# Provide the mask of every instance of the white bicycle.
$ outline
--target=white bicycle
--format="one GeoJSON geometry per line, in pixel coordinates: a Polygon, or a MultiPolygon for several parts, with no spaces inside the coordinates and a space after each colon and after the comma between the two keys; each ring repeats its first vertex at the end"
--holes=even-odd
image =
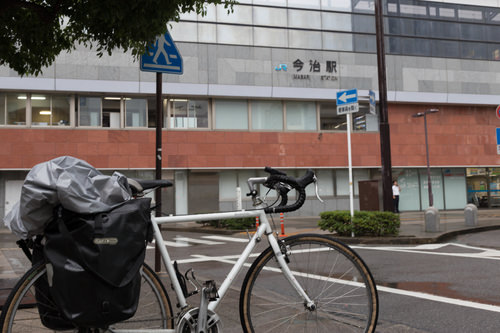
{"type": "MultiPolygon", "coordinates": [[[[361,258],[348,246],[326,235],[304,234],[282,238],[276,237],[265,214],[295,211],[302,206],[306,199],[305,186],[317,180],[311,169],[301,178],[293,178],[278,170],[266,168],[270,176],[248,179],[249,190],[255,206],[255,210],[152,218],[155,239],[177,300],[175,309],[159,276],[145,263],[141,269],[142,285],[138,309],[134,317],[106,328],[68,330],[75,332],[97,332],[144,333],[148,332],[177,333],[221,333],[223,328],[217,309],[237,275],[241,271],[256,245],[265,235],[270,245],[255,260],[247,272],[241,287],[239,306],[241,324],[243,332],[343,332],[375,332],[378,314],[378,297],[375,283],[369,270],[361,258]],[[159,228],[159,224],[206,220],[259,217],[261,224],[218,289],[214,281],[198,282],[193,274],[181,274],[171,259],[159,228]],[[267,207],[257,192],[260,184],[277,191],[279,204],[267,207]],[[287,193],[292,189],[296,190],[296,201],[288,206],[287,193]],[[188,299],[193,293],[199,293],[199,304],[190,305],[188,299]],[[188,293],[187,282],[200,287],[188,293]]],[[[30,269],[19,281],[4,304],[0,320],[1,331],[5,333],[18,332],[50,332],[41,323],[34,300],[35,282],[46,275],[45,263],[41,262],[30,269]]],[[[167,181],[143,181],[130,182],[139,197],[144,190],[172,185],[167,181]]]]}

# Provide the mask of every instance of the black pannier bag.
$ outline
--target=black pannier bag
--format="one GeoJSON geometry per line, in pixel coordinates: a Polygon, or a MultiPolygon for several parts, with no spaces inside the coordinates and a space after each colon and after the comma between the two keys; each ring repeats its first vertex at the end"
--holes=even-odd
{"type": "MultiPolygon", "coordinates": [[[[58,307],[63,318],[73,325],[80,327],[105,328],[114,323],[126,320],[134,315],[137,309],[140,291],[140,270],[145,257],[146,245],[152,238],[152,229],[150,213],[151,198],[143,198],[125,201],[107,212],[86,215],[72,212],[61,207],[56,208],[56,216],[45,230],[45,242],[43,250],[47,265],[47,274],[50,296],[58,307]]],[[[64,320],[60,321],[52,319],[48,326],[64,325],[64,320]]]]}

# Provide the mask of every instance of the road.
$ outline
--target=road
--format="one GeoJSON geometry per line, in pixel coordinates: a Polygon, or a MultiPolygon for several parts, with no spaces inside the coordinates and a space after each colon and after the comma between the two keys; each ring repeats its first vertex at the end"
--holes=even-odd
{"type": "MultiPolygon", "coordinates": [[[[449,243],[408,246],[353,246],[369,266],[378,285],[380,305],[378,332],[408,332],[412,333],[433,332],[439,333],[454,332],[498,332],[500,325],[500,270],[499,265],[500,251],[494,248],[500,236],[500,231],[491,231],[483,233],[461,236],[449,243]]],[[[245,235],[224,236],[196,233],[184,233],[169,231],[165,233],[171,257],[177,260],[182,272],[193,267],[196,277],[201,281],[213,279],[220,283],[231,267],[221,256],[237,256],[246,244],[245,235]]],[[[217,312],[222,317],[224,332],[241,332],[238,307],[239,289],[244,275],[244,271],[236,280],[217,312]]],[[[16,270],[21,270],[22,255],[18,250],[2,249],[3,253],[10,256],[16,270]]],[[[147,261],[153,265],[154,249],[148,250],[147,261]]],[[[264,241],[259,246],[261,251],[265,247],[264,241]]],[[[198,302],[195,295],[193,299],[194,306],[198,302]]],[[[169,283],[165,280],[168,291],[169,283]]]]}

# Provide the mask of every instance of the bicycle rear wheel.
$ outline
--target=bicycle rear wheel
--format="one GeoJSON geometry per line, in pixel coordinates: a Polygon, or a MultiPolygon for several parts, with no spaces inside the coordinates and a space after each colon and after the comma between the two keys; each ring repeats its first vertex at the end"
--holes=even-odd
{"type": "Polygon", "coordinates": [[[291,285],[281,271],[271,248],[266,249],[253,263],[244,280],[240,297],[240,317],[244,332],[255,332],[259,333],[284,331],[288,333],[301,332],[366,332],[374,332],[378,315],[378,297],[375,283],[367,267],[359,256],[346,245],[327,236],[308,234],[289,237],[283,240],[282,251],[286,256],[290,270],[309,297],[315,303],[315,308],[307,308],[304,300],[291,285]]]}
{"type": "MultiPolygon", "coordinates": [[[[2,333],[13,333],[58,332],[47,328],[41,322],[35,300],[35,282],[39,279],[46,279],[46,270],[45,263],[41,262],[31,268],[18,282],[12,291],[4,305],[2,313],[0,317],[0,328],[2,333]]],[[[148,265],[144,264],[141,270],[141,293],[138,308],[136,314],[129,320],[112,325],[111,329],[116,328],[130,329],[145,328],[173,328],[173,323],[172,310],[169,299],[159,278],[148,265]]],[[[78,328],[71,330],[64,330],[64,332],[78,332],[78,328]]],[[[49,307],[55,304],[44,304],[49,307]]]]}

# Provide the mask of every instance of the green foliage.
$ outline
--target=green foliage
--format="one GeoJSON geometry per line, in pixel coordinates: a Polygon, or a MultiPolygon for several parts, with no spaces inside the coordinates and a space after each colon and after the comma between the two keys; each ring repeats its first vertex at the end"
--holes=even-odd
{"type": "Polygon", "coordinates": [[[130,50],[135,59],[144,53],[147,45],[151,44],[157,36],[165,33],[168,22],[178,21],[181,13],[194,11],[204,16],[207,4],[222,4],[231,12],[236,0],[167,0],[63,0],[1,0],[0,5],[0,65],[7,65],[22,75],[39,75],[44,67],[50,66],[62,51],[72,52],[78,43],[95,48],[99,57],[106,53],[111,54],[115,49],[130,50]]]}
{"type": "Polygon", "coordinates": [[[251,229],[255,228],[255,218],[233,218],[235,219],[217,220],[205,221],[201,222],[197,222],[205,225],[209,225],[216,228],[223,228],[233,230],[242,230],[251,229]]]}
{"type": "Polygon", "coordinates": [[[321,220],[317,223],[322,230],[327,230],[331,232],[336,232],[342,236],[350,236],[353,231],[355,236],[377,236],[396,235],[399,233],[400,221],[399,215],[391,212],[363,211],[358,211],[354,212],[354,216],[351,224],[351,216],[349,211],[327,211],[320,214],[321,220]]]}

